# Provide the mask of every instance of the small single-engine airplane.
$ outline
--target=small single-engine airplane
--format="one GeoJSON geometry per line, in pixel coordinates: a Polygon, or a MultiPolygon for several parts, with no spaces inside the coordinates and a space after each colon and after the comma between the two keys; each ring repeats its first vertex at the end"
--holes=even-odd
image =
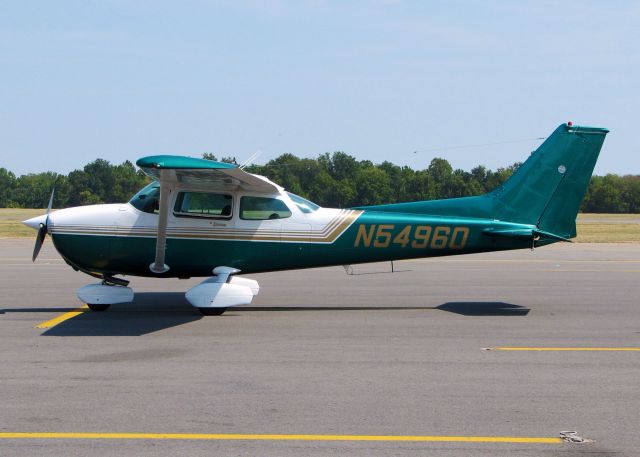
{"type": "Polygon", "coordinates": [[[51,235],[55,248],[71,267],[100,279],[100,283],[84,286],[77,291],[78,298],[95,311],[106,310],[110,304],[132,302],[134,294],[127,281],[115,275],[125,275],[167,278],[209,277],[186,292],[186,299],[205,315],[220,315],[229,306],[249,305],[259,290],[258,282],[236,274],[273,271],[537,247],[576,237],[575,219],[608,129],[566,124],[559,126],[504,184],[486,195],[342,209],[324,208],[291,193],[264,177],[248,173],[231,164],[186,157],[162,155],[141,158],[136,164],[154,181],[137,193],[128,203],[84,206],[50,212],[52,199],[46,214],[23,222],[38,231],[33,257],[34,262],[47,233],[51,235]]]}

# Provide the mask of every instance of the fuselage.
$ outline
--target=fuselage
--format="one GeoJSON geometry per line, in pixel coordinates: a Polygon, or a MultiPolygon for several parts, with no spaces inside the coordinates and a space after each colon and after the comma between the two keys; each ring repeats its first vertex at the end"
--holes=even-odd
{"type": "Polygon", "coordinates": [[[174,277],[209,277],[214,267],[224,265],[249,273],[416,258],[531,247],[531,240],[526,238],[487,236],[492,231],[531,230],[532,226],[498,221],[483,218],[394,213],[375,210],[321,208],[283,190],[270,195],[238,191],[191,191],[185,188],[172,191],[167,231],[166,260],[169,270],[159,275],[150,271],[149,266],[153,261],[159,217],[152,201],[154,197],[152,187],[144,199],[134,197],[130,203],[86,206],[60,210],[50,214],[48,230],[59,253],[73,267],[92,274],[174,277]]]}
{"type": "Polygon", "coordinates": [[[53,193],[46,214],[23,222],[38,231],[32,258],[36,259],[46,235],[50,234],[58,251],[70,266],[102,280],[78,289],[77,296],[93,310],[102,311],[111,305],[133,301],[134,293],[127,280],[115,275],[188,278],[209,277],[186,292],[185,299],[203,313],[219,315],[228,307],[250,304],[260,288],[257,281],[237,274],[452,255],[512,249],[532,248],[560,241],[567,241],[576,236],[575,219],[608,129],[577,126],[568,123],[559,126],[506,182],[486,194],[440,200],[427,200],[343,209],[324,208],[291,193],[264,177],[246,172],[242,166],[188,157],[165,155],[142,157],[136,163],[152,181],[127,203],[70,208],[51,213],[53,193]]]}

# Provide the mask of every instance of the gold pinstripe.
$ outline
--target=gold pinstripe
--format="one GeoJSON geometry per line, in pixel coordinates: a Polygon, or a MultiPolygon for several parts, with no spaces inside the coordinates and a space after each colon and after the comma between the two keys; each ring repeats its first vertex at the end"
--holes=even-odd
{"type": "MultiPolygon", "coordinates": [[[[139,235],[155,235],[158,229],[152,226],[140,227],[126,227],[120,228],[109,225],[82,225],[66,224],[53,226],[52,233],[57,233],[84,232],[92,234],[99,232],[116,235],[121,234],[134,236],[139,235]]],[[[257,233],[264,235],[280,235],[282,231],[267,229],[257,229],[202,227],[176,227],[167,229],[169,233],[184,234],[196,234],[200,232],[209,235],[213,232],[220,235],[254,234],[257,233]]],[[[287,231],[286,234],[307,236],[326,237],[336,226],[340,225],[349,214],[354,212],[361,213],[361,211],[342,210],[339,214],[333,217],[321,230],[311,231],[287,231]]]]}
{"type": "MultiPolygon", "coordinates": [[[[311,243],[333,243],[364,211],[354,210],[342,210],[321,229],[313,231],[287,230],[278,231],[270,229],[257,229],[202,227],[176,227],[168,229],[168,238],[229,240],[252,241],[277,241],[311,243]]],[[[58,234],[108,236],[153,237],[157,232],[156,227],[134,227],[120,228],[113,226],[58,225],[52,227],[51,233],[58,234]]]]}

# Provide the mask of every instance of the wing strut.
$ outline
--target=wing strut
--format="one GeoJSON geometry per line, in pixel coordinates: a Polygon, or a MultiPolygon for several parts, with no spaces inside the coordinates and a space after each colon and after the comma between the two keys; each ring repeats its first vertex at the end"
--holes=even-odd
{"type": "Polygon", "coordinates": [[[155,261],[149,267],[153,273],[160,274],[167,272],[169,270],[169,266],[165,264],[166,238],[167,233],[168,217],[171,187],[169,177],[169,170],[159,170],[160,195],[159,206],[159,217],[157,233],[155,256],[155,261]]]}

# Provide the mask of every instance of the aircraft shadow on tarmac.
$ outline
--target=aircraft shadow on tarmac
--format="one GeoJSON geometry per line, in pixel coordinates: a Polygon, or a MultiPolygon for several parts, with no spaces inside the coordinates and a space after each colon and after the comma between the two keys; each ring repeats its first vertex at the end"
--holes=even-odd
{"type": "Polygon", "coordinates": [[[502,302],[449,302],[441,305],[436,308],[437,309],[467,316],[525,316],[530,312],[530,308],[502,302]]]}
{"type": "MultiPolygon", "coordinates": [[[[41,336],[140,336],[200,320],[203,316],[187,302],[182,293],[168,293],[142,292],[136,294],[134,301],[128,304],[112,305],[107,312],[93,312],[88,310],[45,331],[41,336]]],[[[449,302],[438,306],[362,306],[344,305],[322,306],[285,306],[243,307],[231,308],[222,317],[207,317],[214,323],[219,319],[237,317],[246,312],[310,312],[365,311],[369,312],[418,310],[443,311],[468,316],[526,316],[531,309],[522,306],[501,302],[449,302]]],[[[0,310],[0,314],[11,312],[65,312],[73,310],[72,308],[26,308],[0,310]]]]}
{"type": "Polygon", "coordinates": [[[384,311],[395,310],[399,311],[404,310],[439,310],[469,316],[525,316],[529,313],[530,309],[522,306],[500,302],[449,302],[435,307],[427,306],[353,306],[349,305],[329,306],[284,306],[254,307],[246,306],[235,308],[230,308],[228,312],[244,312],[261,311],[284,312],[321,311],[384,311]]]}
{"type": "Polygon", "coordinates": [[[93,312],[88,310],[45,331],[42,336],[139,336],[200,320],[203,316],[186,301],[183,293],[169,293],[141,292],[136,294],[133,303],[111,305],[107,311],[101,312],[93,312]]]}

